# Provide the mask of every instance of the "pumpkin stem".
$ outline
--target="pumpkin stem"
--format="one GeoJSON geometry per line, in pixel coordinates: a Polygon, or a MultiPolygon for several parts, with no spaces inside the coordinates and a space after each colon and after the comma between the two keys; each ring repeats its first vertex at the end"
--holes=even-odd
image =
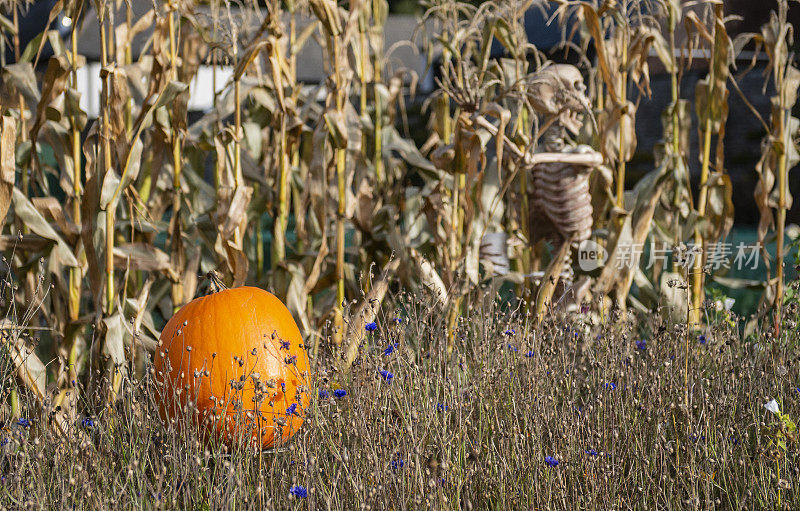
{"type": "Polygon", "coordinates": [[[227,288],[216,271],[212,270],[206,274],[206,278],[210,281],[209,290],[209,294],[213,294],[221,291],[227,289],[227,288]]]}

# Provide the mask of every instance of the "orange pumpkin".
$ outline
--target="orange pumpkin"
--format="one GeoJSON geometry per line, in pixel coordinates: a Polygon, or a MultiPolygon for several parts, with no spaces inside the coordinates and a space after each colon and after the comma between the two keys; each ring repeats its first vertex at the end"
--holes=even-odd
{"type": "Polygon", "coordinates": [[[204,432],[216,435],[229,445],[237,439],[249,439],[266,447],[286,441],[300,428],[309,400],[308,382],[309,362],[298,327],[286,306],[271,293],[255,287],[238,287],[197,298],[184,306],[172,317],[162,331],[154,362],[157,380],[161,383],[161,413],[164,418],[178,418],[178,412],[196,407],[195,419],[204,432]],[[194,405],[186,408],[187,402],[194,405]]]}

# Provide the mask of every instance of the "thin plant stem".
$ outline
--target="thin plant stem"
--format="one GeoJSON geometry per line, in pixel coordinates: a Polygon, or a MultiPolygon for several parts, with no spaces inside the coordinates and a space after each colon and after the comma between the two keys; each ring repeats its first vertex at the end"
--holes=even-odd
{"type": "MultiPolygon", "coordinates": [[[[177,252],[182,250],[180,235],[181,231],[181,177],[182,167],[181,140],[177,122],[173,119],[172,136],[173,180],[173,235],[172,244],[173,256],[177,252]]],[[[178,68],[176,32],[175,28],[176,22],[174,14],[175,6],[170,3],[168,13],[170,58],[171,67],[170,74],[173,80],[178,80],[178,68]]],[[[171,289],[173,310],[177,311],[184,303],[184,295],[182,282],[173,282],[171,289]]]]}
{"type": "MultiPolygon", "coordinates": [[[[81,196],[82,192],[81,181],[81,139],[77,116],[71,120],[71,134],[73,165],[73,200],[72,207],[73,223],[81,227],[81,196]]],[[[69,295],[69,309],[70,319],[73,323],[78,320],[80,313],[80,302],[82,274],[80,268],[70,268],[69,295]]],[[[73,89],[77,91],[78,85],[77,69],[78,63],[77,29],[79,12],[73,13],[73,20],[71,39],[71,51],[72,67],[71,76],[73,89]]]]}
{"type": "MultiPolygon", "coordinates": [[[[335,345],[341,345],[344,338],[344,333],[345,326],[343,317],[345,296],[344,266],[345,262],[345,233],[344,222],[346,211],[346,148],[337,147],[335,150],[338,197],[338,205],[336,223],[336,263],[337,299],[334,325],[335,329],[334,338],[335,345]]],[[[335,80],[335,106],[338,113],[344,116],[344,99],[343,80],[339,60],[341,52],[341,43],[339,34],[332,35],[333,60],[335,80]]]]}
{"type": "MultiPolygon", "coordinates": [[[[114,226],[115,208],[113,202],[108,204],[106,211],[105,253],[106,259],[106,291],[105,310],[107,317],[113,313],[115,292],[113,259],[114,245],[114,226]]],[[[106,74],[103,79],[102,90],[102,141],[103,145],[102,149],[105,172],[113,172],[110,139],[110,117],[111,113],[110,96],[110,75],[106,74]]],[[[101,65],[104,69],[108,64],[108,47],[105,8],[100,15],[101,59],[101,65]]]]}

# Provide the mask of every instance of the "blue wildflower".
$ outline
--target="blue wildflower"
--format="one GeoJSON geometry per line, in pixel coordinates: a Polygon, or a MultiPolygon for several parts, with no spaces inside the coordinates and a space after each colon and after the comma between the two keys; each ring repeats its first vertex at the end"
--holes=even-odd
{"type": "Polygon", "coordinates": [[[381,376],[386,382],[387,383],[391,383],[394,377],[394,374],[386,370],[380,370],[379,372],[381,376]]]}
{"type": "Polygon", "coordinates": [[[509,336],[513,336],[515,333],[515,329],[511,328],[505,331],[505,335],[511,337],[509,336]]]}
{"type": "Polygon", "coordinates": [[[347,395],[347,391],[343,389],[336,389],[334,392],[334,396],[337,398],[341,398],[347,395]]]}
{"type": "Polygon", "coordinates": [[[437,411],[441,412],[449,410],[448,409],[448,405],[442,403],[438,403],[437,406],[437,411]]]}
{"type": "Polygon", "coordinates": [[[377,326],[376,322],[370,322],[365,325],[365,330],[369,332],[371,332],[377,330],[378,326],[377,326]]]}
{"type": "Polygon", "coordinates": [[[289,493],[292,496],[299,498],[306,498],[308,494],[307,489],[300,485],[295,485],[290,488],[289,493]]]}
{"type": "Polygon", "coordinates": [[[584,451],[590,456],[597,456],[599,455],[597,451],[593,449],[592,449],[584,451]]]}
{"type": "Polygon", "coordinates": [[[280,344],[280,349],[283,350],[289,350],[290,348],[290,342],[288,341],[281,341],[280,344]]]}
{"type": "Polygon", "coordinates": [[[21,426],[22,427],[30,427],[32,423],[29,419],[25,418],[21,418],[17,421],[17,425],[21,426]]]}
{"type": "Polygon", "coordinates": [[[10,440],[7,438],[2,438],[4,439],[0,440],[0,447],[2,447],[8,444],[10,440]]]}
{"type": "Polygon", "coordinates": [[[285,362],[287,365],[291,365],[296,363],[297,361],[297,356],[295,355],[291,355],[293,356],[286,357],[285,362]]]}
{"type": "Polygon", "coordinates": [[[286,410],[286,415],[289,416],[294,415],[299,417],[300,415],[297,411],[297,407],[298,407],[297,403],[292,403],[286,410]]]}
{"type": "Polygon", "coordinates": [[[87,429],[91,429],[95,427],[95,422],[93,418],[89,417],[85,417],[81,422],[81,426],[87,429]]]}
{"type": "Polygon", "coordinates": [[[511,351],[517,352],[518,350],[519,349],[510,344],[508,344],[508,349],[513,350],[511,351]]]}
{"type": "Polygon", "coordinates": [[[641,350],[645,350],[646,348],[646,340],[638,340],[640,341],[636,341],[636,345],[637,349],[641,350]]]}
{"type": "Polygon", "coordinates": [[[534,357],[534,352],[533,350],[529,350],[525,355],[527,358],[531,358],[534,357]]]}
{"type": "Polygon", "coordinates": [[[399,345],[399,343],[393,343],[395,344],[391,344],[383,351],[383,355],[387,356],[393,353],[395,350],[399,345]]]}
{"type": "Polygon", "coordinates": [[[605,388],[609,389],[610,390],[615,390],[617,387],[615,383],[611,382],[608,382],[604,384],[605,388]]]}
{"type": "Polygon", "coordinates": [[[321,389],[319,391],[319,398],[321,399],[325,399],[329,397],[329,393],[327,390],[321,389]]]}
{"type": "Polygon", "coordinates": [[[551,456],[546,456],[545,459],[545,463],[552,467],[558,466],[559,462],[559,461],[553,457],[551,456]]]}
{"type": "Polygon", "coordinates": [[[285,382],[281,382],[280,384],[283,392],[285,394],[286,391],[286,387],[285,382]]]}
{"type": "Polygon", "coordinates": [[[396,317],[395,316],[394,321],[399,324],[403,322],[403,319],[399,317],[396,317]]]}
{"type": "Polygon", "coordinates": [[[393,470],[398,470],[399,468],[403,468],[404,464],[404,460],[401,458],[397,458],[399,459],[391,461],[391,466],[393,470]]]}
{"type": "Polygon", "coordinates": [[[706,343],[706,339],[705,335],[700,335],[698,338],[698,339],[701,345],[706,343]]]}

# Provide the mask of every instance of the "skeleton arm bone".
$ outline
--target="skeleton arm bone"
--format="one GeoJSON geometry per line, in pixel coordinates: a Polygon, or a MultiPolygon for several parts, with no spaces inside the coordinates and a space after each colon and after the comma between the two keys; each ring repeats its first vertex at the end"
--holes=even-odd
{"type": "MultiPolygon", "coordinates": [[[[534,153],[521,151],[517,145],[510,140],[503,134],[504,147],[518,158],[522,158],[526,167],[532,167],[540,164],[549,163],[562,163],[568,165],[578,165],[590,167],[600,166],[603,162],[602,156],[599,152],[575,153],[554,153],[550,152],[534,153]]],[[[477,125],[485,129],[493,136],[498,136],[498,128],[484,117],[480,116],[475,116],[474,120],[477,125]]]]}

